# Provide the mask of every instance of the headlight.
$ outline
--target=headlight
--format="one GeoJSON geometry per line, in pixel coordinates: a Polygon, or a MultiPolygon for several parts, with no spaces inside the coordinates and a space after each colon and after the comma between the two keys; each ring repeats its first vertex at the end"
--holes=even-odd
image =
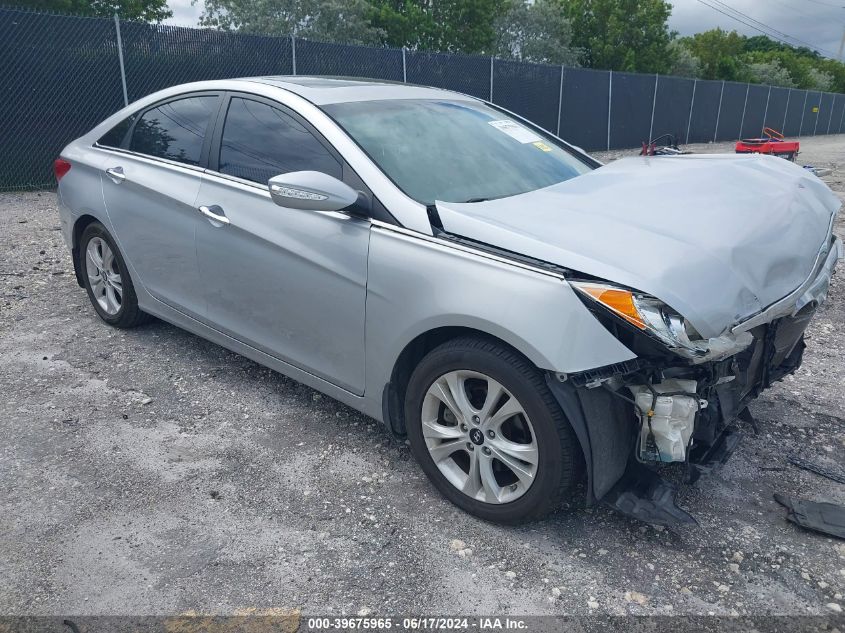
{"type": "Polygon", "coordinates": [[[729,334],[709,339],[703,339],[693,326],[680,315],[667,305],[654,297],[606,283],[569,281],[570,285],[583,294],[608,309],[613,313],[638,329],[647,332],[673,351],[687,358],[700,362],[726,357],[747,347],[754,338],[749,334],[736,336],[729,334]]]}

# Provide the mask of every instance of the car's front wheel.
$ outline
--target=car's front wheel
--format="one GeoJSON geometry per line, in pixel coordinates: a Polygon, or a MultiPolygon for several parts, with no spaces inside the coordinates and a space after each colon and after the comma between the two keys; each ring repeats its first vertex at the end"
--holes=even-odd
{"type": "Polygon", "coordinates": [[[93,222],[84,229],[79,246],[79,254],[84,285],[94,309],[103,321],[116,327],[131,328],[146,322],[150,317],[138,307],[135,290],[125,262],[112,237],[100,222],[93,222]]]}
{"type": "Polygon", "coordinates": [[[412,451],[426,473],[441,493],[464,510],[490,521],[511,524],[538,518],[557,507],[576,479],[578,447],[574,433],[548,389],[541,373],[525,358],[505,346],[484,339],[464,338],[447,342],[431,351],[413,372],[406,394],[406,423],[412,451]]]}

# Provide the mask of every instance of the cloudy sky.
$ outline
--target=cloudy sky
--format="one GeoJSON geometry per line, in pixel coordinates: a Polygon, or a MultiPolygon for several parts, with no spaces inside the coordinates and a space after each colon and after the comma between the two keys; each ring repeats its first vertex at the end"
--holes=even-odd
{"type": "MultiPolygon", "coordinates": [[[[827,56],[836,57],[845,28],[845,0],[705,0],[707,4],[716,6],[727,14],[724,4],[750,17],[741,19],[750,24],[755,20],[783,34],[802,41],[818,49],[827,56]]],[[[744,34],[751,35],[760,34],[758,30],[724,15],[697,0],[672,0],[673,12],[669,27],[684,35],[719,27],[729,30],[734,29],[744,34]]],[[[197,0],[193,5],[191,0],[168,0],[174,15],[168,23],[184,26],[195,26],[202,11],[202,0],[197,0]]]]}

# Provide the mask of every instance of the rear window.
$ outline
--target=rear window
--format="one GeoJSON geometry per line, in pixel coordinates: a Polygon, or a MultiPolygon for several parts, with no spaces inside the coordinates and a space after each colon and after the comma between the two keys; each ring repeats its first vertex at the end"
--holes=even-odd
{"type": "Polygon", "coordinates": [[[133,114],[119,123],[97,141],[98,144],[104,146],[117,148],[122,147],[124,139],[137,115],[133,114]]]}
{"type": "Polygon", "coordinates": [[[206,130],[210,119],[217,103],[218,96],[209,95],[186,98],[168,102],[144,113],[138,121],[133,131],[129,149],[136,152],[152,156],[194,165],[199,164],[206,130]]]}

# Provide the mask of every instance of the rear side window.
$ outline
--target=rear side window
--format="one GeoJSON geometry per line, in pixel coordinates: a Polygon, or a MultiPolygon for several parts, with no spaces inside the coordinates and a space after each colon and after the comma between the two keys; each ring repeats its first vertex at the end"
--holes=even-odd
{"type": "Polygon", "coordinates": [[[256,101],[240,98],[232,98],[228,109],[221,140],[218,172],[264,184],[272,177],[283,173],[306,170],[320,171],[338,178],[342,178],[342,166],[316,137],[294,118],[278,109],[256,101]]]}
{"type": "Polygon", "coordinates": [[[217,102],[217,96],[198,96],[171,101],[145,112],[138,121],[133,131],[129,149],[139,153],[194,165],[199,164],[206,129],[217,102]]]}
{"type": "Polygon", "coordinates": [[[99,145],[118,148],[122,146],[125,137],[136,117],[134,114],[123,120],[114,127],[97,141],[99,145]]]}

